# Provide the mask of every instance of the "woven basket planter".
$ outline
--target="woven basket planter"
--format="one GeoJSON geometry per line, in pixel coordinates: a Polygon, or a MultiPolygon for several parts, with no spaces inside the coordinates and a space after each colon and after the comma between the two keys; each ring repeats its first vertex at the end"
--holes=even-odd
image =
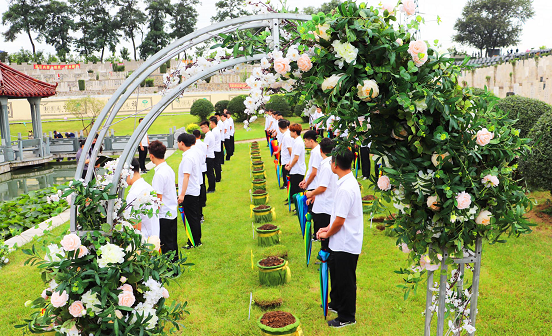
{"type": "Polygon", "coordinates": [[[250,155],[253,155],[251,156],[255,155],[260,156],[261,154],[259,149],[251,149],[250,151],[250,155]]]}
{"type": "Polygon", "coordinates": [[[261,159],[263,158],[259,155],[252,155],[251,158],[252,162],[259,161],[263,160],[261,159]]]}
{"type": "Polygon", "coordinates": [[[372,196],[373,195],[368,195],[364,197],[363,197],[362,201],[363,207],[367,207],[372,206],[374,201],[375,201],[375,197],[372,196]],[[373,197],[370,197],[374,199],[363,199],[368,197],[367,196],[371,196],[373,197]]]}
{"type": "Polygon", "coordinates": [[[262,189],[258,189],[254,191],[260,192],[258,193],[251,192],[251,200],[252,204],[256,206],[259,205],[266,205],[268,202],[269,197],[268,192],[262,189]],[[261,190],[264,193],[260,193],[261,190]]]}
{"type": "Polygon", "coordinates": [[[260,170],[253,170],[252,173],[252,178],[255,179],[266,179],[266,175],[264,169],[260,170]]]}
{"type": "Polygon", "coordinates": [[[263,205],[252,208],[253,222],[255,223],[262,224],[272,222],[275,216],[274,214],[274,210],[275,209],[270,206],[264,205],[268,208],[260,209],[257,208],[262,207],[262,206],[263,205]]]}
{"type": "Polygon", "coordinates": [[[283,259],[280,259],[284,262],[282,264],[275,266],[261,266],[259,262],[262,260],[257,261],[257,266],[259,269],[259,280],[262,285],[271,286],[275,286],[282,285],[289,282],[291,278],[291,273],[287,261],[283,259]]]}
{"type": "Polygon", "coordinates": [[[295,319],[295,323],[279,328],[273,328],[265,325],[260,322],[264,316],[264,315],[259,318],[258,322],[258,326],[261,330],[261,335],[264,336],[269,335],[292,336],[304,336],[300,325],[300,321],[296,316],[292,314],[295,319]]]}
{"type": "Polygon", "coordinates": [[[251,171],[253,171],[255,169],[262,168],[260,169],[264,170],[264,163],[261,161],[257,161],[253,162],[253,163],[251,167],[251,171]]]}
{"type": "Polygon", "coordinates": [[[280,243],[280,239],[279,234],[280,234],[280,230],[277,226],[275,229],[267,230],[261,230],[259,226],[256,229],[258,240],[258,245],[262,247],[266,247],[275,245],[280,243]]]}
{"type": "Polygon", "coordinates": [[[264,179],[260,179],[254,180],[252,182],[252,188],[253,192],[255,190],[261,189],[266,190],[266,179],[262,178],[264,179]]]}

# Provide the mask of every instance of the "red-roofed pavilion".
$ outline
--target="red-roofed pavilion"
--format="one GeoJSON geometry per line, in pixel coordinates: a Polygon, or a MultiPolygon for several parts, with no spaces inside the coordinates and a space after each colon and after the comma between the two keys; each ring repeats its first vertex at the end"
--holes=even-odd
{"type": "Polygon", "coordinates": [[[1,108],[0,115],[0,126],[2,145],[6,149],[5,156],[6,161],[10,161],[14,160],[14,152],[11,143],[11,137],[9,123],[8,104],[8,99],[22,99],[26,98],[30,104],[32,124],[33,126],[33,135],[35,139],[42,138],[42,131],[40,111],[40,99],[56,95],[57,82],[55,85],[40,81],[14,69],[1,62],[0,63],[0,104],[1,108]]]}

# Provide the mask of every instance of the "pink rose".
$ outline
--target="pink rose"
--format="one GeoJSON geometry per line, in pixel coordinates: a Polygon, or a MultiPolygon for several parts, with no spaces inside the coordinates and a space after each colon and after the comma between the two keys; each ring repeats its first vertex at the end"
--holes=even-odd
{"type": "Polygon", "coordinates": [[[89,250],[84,246],[81,245],[79,248],[79,251],[78,258],[81,258],[89,254],[89,250]]]}
{"type": "Polygon", "coordinates": [[[494,137],[494,133],[490,132],[485,128],[481,129],[483,130],[478,131],[476,136],[477,138],[476,143],[480,146],[484,146],[488,144],[494,137]]]}
{"type": "Polygon", "coordinates": [[[162,294],[165,299],[168,299],[169,298],[169,294],[168,290],[164,287],[162,289],[162,294]]]}
{"type": "Polygon", "coordinates": [[[85,309],[83,303],[80,301],[75,301],[70,305],[68,310],[70,314],[74,317],[82,317],[85,311],[85,309]]]}
{"type": "Polygon", "coordinates": [[[47,298],[48,300],[47,291],[52,291],[50,290],[52,289],[48,288],[42,291],[44,292],[41,293],[41,297],[46,300],[47,298]]]}
{"type": "Polygon", "coordinates": [[[486,175],[481,181],[484,186],[488,188],[493,187],[495,187],[499,185],[499,180],[497,176],[492,175],[488,174],[490,175],[486,175]]]}
{"type": "Polygon", "coordinates": [[[412,41],[409,43],[409,47],[408,52],[409,52],[411,56],[418,56],[420,53],[427,54],[428,48],[426,42],[422,40],[415,40],[417,41],[412,41]]]}
{"type": "Polygon", "coordinates": [[[403,0],[402,5],[402,10],[408,15],[414,15],[416,12],[416,5],[414,1],[415,0],[403,0]]]}
{"type": "Polygon", "coordinates": [[[382,11],[383,11],[387,10],[390,16],[395,14],[394,11],[394,5],[393,5],[389,3],[384,3],[386,4],[382,4],[382,11]]]}
{"type": "Polygon", "coordinates": [[[424,57],[420,59],[418,55],[411,56],[414,63],[417,67],[420,67],[427,62],[428,58],[427,54],[424,54],[424,57]]]}
{"type": "Polygon", "coordinates": [[[75,234],[69,234],[65,236],[64,237],[60,243],[65,251],[74,251],[80,247],[81,245],[81,241],[79,237],[75,234]]]}
{"type": "Polygon", "coordinates": [[[133,290],[132,286],[128,284],[123,284],[125,285],[120,286],[118,289],[123,291],[124,292],[128,291],[129,292],[133,292],[133,290]]]}
{"type": "Polygon", "coordinates": [[[391,189],[391,183],[389,177],[388,177],[384,175],[378,178],[377,184],[378,188],[379,188],[384,191],[387,191],[391,189]]]}
{"type": "Polygon", "coordinates": [[[410,253],[411,251],[408,247],[406,243],[401,243],[399,246],[402,252],[406,253],[410,253]]]}
{"type": "Polygon", "coordinates": [[[421,257],[420,262],[420,267],[421,265],[422,269],[425,269],[429,271],[437,271],[435,270],[439,269],[439,265],[433,264],[431,263],[431,259],[426,255],[425,255],[421,257]]]}
{"type": "Polygon", "coordinates": [[[274,60],[274,68],[277,73],[283,75],[287,74],[291,69],[290,64],[290,60],[286,58],[278,58],[274,60]]]}
{"type": "Polygon", "coordinates": [[[51,298],[51,302],[53,306],[57,308],[62,307],[66,304],[69,298],[69,297],[66,291],[64,291],[60,294],[59,292],[53,292],[51,298]]]}
{"type": "Polygon", "coordinates": [[[467,193],[464,191],[463,191],[456,196],[457,204],[457,208],[461,210],[464,209],[468,208],[471,204],[471,196],[467,193]]]}
{"type": "Polygon", "coordinates": [[[491,212],[487,210],[482,210],[478,215],[475,220],[476,223],[482,225],[489,225],[491,220],[492,214],[491,212]]]}
{"type": "Polygon", "coordinates": [[[437,196],[429,196],[427,199],[426,203],[429,208],[434,211],[440,211],[441,209],[442,208],[438,205],[439,203],[439,201],[437,196]]]}
{"type": "Polygon", "coordinates": [[[309,56],[305,54],[304,54],[298,59],[297,63],[298,67],[301,71],[305,72],[309,71],[312,67],[313,66],[311,60],[309,56]]]}
{"type": "Polygon", "coordinates": [[[119,301],[119,305],[122,306],[131,307],[135,302],[135,298],[134,294],[130,291],[124,291],[118,295],[119,301]]]}
{"type": "Polygon", "coordinates": [[[127,280],[128,279],[124,276],[121,276],[120,281],[121,283],[125,283],[127,280]]]}

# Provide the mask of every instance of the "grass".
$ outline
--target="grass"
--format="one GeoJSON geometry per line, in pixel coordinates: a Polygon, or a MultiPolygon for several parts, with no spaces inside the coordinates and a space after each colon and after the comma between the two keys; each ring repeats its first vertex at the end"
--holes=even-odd
{"type": "MultiPolygon", "coordinates": [[[[206,222],[202,225],[204,246],[187,252],[188,261],[194,263],[169,289],[172,299],[187,301],[190,314],[183,322],[186,328],[177,335],[259,335],[256,321],[264,312],[254,304],[248,321],[249,294],[259,290],[258,272],[251,264],[262,258],[265,250],[256,245],[249,216],[250,163],[248,144],[237,144],[235,156],[223,166],[222,183],[217,184],[217,192],[208,195],[208,205],[205,211],[206,222]]],[[[289,214],[283,203],[286,191],[277,189],[274,169],[267,166],[267,188],[270,194],[270,205],[276,207],[277,218],[273,222],[282,228],[281,240],[288,250],[292,278],[290,283],[279,288],[284,301],[279,309],[296,314],[300,319],[305,335],[422,335],[423,319],[421,313],[425,306],[425,292],[421,290],[406,301],[397,285],[401,283],[401,277],[392,271],[405,266],[405,255],[396,248],[394,238],[387,237],[375,228],[371,228],[366,217],[363,251],[359,259],[357,274],[357,325],[333,331],[326,326],[321,310],[317,267],[314,256],[318,245],[314,245],[311,265],[306,268],[300,229],[296,216],[289,214]]],[[[478,335],[550,335],[550,319],[552,315],[551,274],[552,275],[550,230],[543,230],[518,239],[510,238],[506,244],[484,245],[483,260],[477,322],[478,335]]],[[[31,311],[23,306],[26,300],[35,298],[43,289],[37,269],[21,265],[26,257],[18,250],[10,256],[11,262],[0,271],[0,304],[4,307],[0,319],[0,335],[21,335],[11,327],[31,311]]],[[[182,223],[179,222],[178,242],[182,247],[186,240],[182,223]]],[[[176,170],[181,157],[176,153],[167,162],[176,170]]],[[[263,157],[268,162],[269,155],[266,147],[260,146],[263,157]]],[[[151,182],[153,171],[144,177],[151,182]]],[[[369,188],[363,180],[365,195],[369,188]]],[[[61,234],[64,229],[55,229],[54,233],[61,234]]]]}

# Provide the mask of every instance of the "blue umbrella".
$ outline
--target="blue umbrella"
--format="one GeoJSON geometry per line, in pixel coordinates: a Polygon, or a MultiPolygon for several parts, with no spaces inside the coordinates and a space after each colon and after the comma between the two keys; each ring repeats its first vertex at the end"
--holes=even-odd
{"type": "Polygon", "coordinates": [[[305,248],[306,258],[306,262],[307,266],[309,265],[310,261],[312,246],[312,238],[311,240],[312,232],[312,221],[311,223],[312,218],[310,213],[307,213],[306,218],[305,233],[304,238],[305,248]]]}
{"type": "Polygon", "coordinates": [[[320,269],[319,267],[320,273],[320,284],[321,296],[322,306],[325,319],[328,314],[328,300],[329,288],[328,283],[329,271],[327,261],[330,253],[322,250],[318,254],[318,258],[321,262],[320,269]]]}
{"type": "Polygon", "coordinates": [[[303,193],[296,193],[295,196],[297,214],[302,233],[303,237],[305,236],[305,232],[306,216],[308,212],[308,207],[306,203],[307,198],[306,197],[303,193]]]}

